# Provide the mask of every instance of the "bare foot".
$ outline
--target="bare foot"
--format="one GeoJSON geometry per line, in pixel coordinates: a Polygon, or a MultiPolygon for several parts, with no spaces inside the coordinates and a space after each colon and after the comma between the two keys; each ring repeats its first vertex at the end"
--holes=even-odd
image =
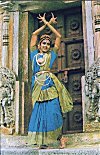
{"type": "Polygon", "coordinates": [[[66,142],[69,140],[65,137],[62,137],[60,140],[60,149],[61,149],[65,148],[66,144],[66,142]]]}

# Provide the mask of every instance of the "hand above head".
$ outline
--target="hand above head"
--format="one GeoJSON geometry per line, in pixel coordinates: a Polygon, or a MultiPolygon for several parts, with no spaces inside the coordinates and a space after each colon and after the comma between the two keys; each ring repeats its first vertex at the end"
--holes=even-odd
{"type": "Polygon", "coordinates": [[[56,21],[57,17],[54,17],[54,14],[52,13],[51,12],[52,16],[49,22],[45,19],[45,17],[46,13],[44,13],[42,17],[39,13],[39,16],[37,18],[41,21],[39,22],[43,22],[45,24],[32,33],[32,35],[30,45],[30,49],[32,49],[32,47],[36,45],[37,41],[37,37],[40,33],[40,32],[44,30],[47,25],[48,27],[56,36],[55,44],[58,48],[59,45],[57,44],[60,44],[60,40],[61,36],[59,32],[57,32],[57,31],[51,24],[53,23],[54,24],[58,23],[56,21]]]}
{"type": "Polygon", "coordinates": [[[52,13],[51,12],[52,16],[49,22],[51,25],[52,23],[55,24],[58,22],[56,21],[57,17],[54,17],[54,14],[52,13]]]}
{"type": "Polygon", "coordinates": [[[41,22],[47,23],[45,22],[47,22],[45,18],[45,14],[46,14],[45,12],[43,16],[42,17],[39,13],[39,17],[37,17],[40,21],[41,22]]]}
{"type": "Polygon", "coordinates": [[[47,25],[48,27],[56,36],[56,37],[54,48],[55,46],[58,50],[59,49],[61,40],[61,35],[51,24],[51,23],[55,23],[53,24],[58,23],[56,21],[57,17],[54,17],[54,14],[52,13],[51,12],[52,16],[49,22],[45,19],[45,17],[46,13],[45,12],[43,16],[42,17],[39,13],[39,17],[36,17],[41,21],[39,22],[43,22],[45,24],[43,26],[34,32],[35,36],[41,32],[39,31],[42,31],[47,25]]]}
{"type": "MultiPolygon", "coordinates": [[[[44,22],[45,25],[48,21],[46,21],[45,17],[46,13],[45,12],[43,16],[42,17],[39,13],[39,17],[36,17],[41,21],[39,22],[44,22]]],[[[49,22],[51,25],[52,23],[55,24],[57,23],[56,19],[58,18],[53,16],[55,15],[52,13],[51,12],[52,16],[49,22]]]]}

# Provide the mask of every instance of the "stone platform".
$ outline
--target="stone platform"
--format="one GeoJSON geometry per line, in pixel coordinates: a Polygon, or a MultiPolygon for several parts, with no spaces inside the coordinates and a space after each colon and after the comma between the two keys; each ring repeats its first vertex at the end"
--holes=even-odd
{"type": "Polygon", "coordinates": [[[96,133],[85,133],[69,134],[65,135],[69,140],[67,144],[65,149],[59,149],[59,144],[58,142],[54,144],[53,144],[52,148],[54,149],[38,149],[38,147],[34,146],[32,141],[32,137],[27,136],[9,135],[1,135],[1,155],[100,155],[100,133],[98,132],[96,133]]]}
{"type": "Polygon", "coordinates": [[[25,147],[21,148],[17,148],[18,147],[14,148],[5,148],[1,149],[1,155],[100,155],[100,151],[99,148],[79,148],[81,149],[77,148],[63,149],[55,149],[41,150],[29,148],[23,148],[25,147]]]}

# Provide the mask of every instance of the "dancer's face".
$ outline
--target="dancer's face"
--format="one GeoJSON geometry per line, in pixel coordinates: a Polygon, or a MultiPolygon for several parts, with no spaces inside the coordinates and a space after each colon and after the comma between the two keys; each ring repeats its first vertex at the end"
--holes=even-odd
{"type": "Polygon", "coordinates": [[[40,43],[40,50],[45,53],[49,51],[50,47],[50,41],[46,39],[44,40],[40,43]]]}

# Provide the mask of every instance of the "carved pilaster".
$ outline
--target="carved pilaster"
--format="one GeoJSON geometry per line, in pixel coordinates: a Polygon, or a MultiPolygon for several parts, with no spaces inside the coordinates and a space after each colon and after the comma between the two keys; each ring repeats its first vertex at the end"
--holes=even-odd
{"type": "Polygon", "coordinates": [[[95,61],[99,56],[100,58],[100,1],[98,0],[94,1],[93,2],[93,11],[94,25],[94,34],[95,32],[94,37],[95,51],[95,61]]]}
{"type": "Polygon", "coordinates": [[[95,24],[95,32],[100,32],[100,1],[96,0],[98,1],[94,1],[94,7],[95,13],[94,11],[95,22],[94,20],[95,24]]]}
{"type": "Polygon", "coordinates": [[[100,32],[100,15],[96,15],[95,18],[95,32],[100,32]]]}
{"type": "Polygon", "coordinates": [[[0,3],[1,9],[1,11],[3,15],[3,21],[2,36],[2,66],[4,67],[8,67],[8,55],[9,41],[9,21],[10,17],[9,10],[11,9],[12,3],[9,2],[11,1],[5,1],[7,2],[0,3]]]}
{"type": "Polygon", "coordinates": [[[100,128],[100,58],[98,58],[89,69],[86,74],[85,77],[85,94],[86,96],[85,101],[86,99],[85,108],[85,128],[87,131],[92,130],[99,130],[100,128]]]}

